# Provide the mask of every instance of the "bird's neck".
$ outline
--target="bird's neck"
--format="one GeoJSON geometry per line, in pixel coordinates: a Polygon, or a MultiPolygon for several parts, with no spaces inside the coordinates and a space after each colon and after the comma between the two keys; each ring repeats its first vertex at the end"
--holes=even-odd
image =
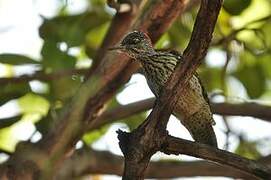
{"type": "Polygon", "coordinates": [[[173,54],[165,52],[155,51],[151,54],[150,53],[142,54],[137,58],[140,62],[142,65],[145,72],[145,74],[147,77],[148,78],[152,78],[154,76],[160,77],[159,81],[162,82],[167,79],[174,70],[179,60],[179,57],[173,54]]]}
{"type": "Polygon", "coordinates": [[[178,62],[180,57],[176,55],[169,52],[155,51],[155,49],[152,53],[148,53],[150,52],[140,54],[137,58],[140,62],[143,67],[146,78],[149,85],[151,89],[156,96],[158,96],[160,91],[161,87],[163,87],[170,76],[171,74],[174,70],[178,62]]]}

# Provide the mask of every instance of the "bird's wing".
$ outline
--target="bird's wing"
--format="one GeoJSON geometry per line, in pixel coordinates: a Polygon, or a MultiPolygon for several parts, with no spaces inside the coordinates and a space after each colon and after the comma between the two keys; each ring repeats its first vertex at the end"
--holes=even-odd
{"type": "Polygon", "coordinates": [[[197,78],[201,86],[202,90],[202,94],[205,100],[209,105],[210,107],[210,101],[206,90],[205,89],[201,80],[198,73],[196,71],[194,75],[197,77],[197,78]]]}

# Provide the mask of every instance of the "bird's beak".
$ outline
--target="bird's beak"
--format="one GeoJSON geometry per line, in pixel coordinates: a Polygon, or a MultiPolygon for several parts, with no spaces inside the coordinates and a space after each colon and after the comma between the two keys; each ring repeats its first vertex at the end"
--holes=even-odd
{"type": "Polygon", "coordinates": [[[110,51],[114,51],[117,50],[121,51],[125,50],[125,47],[120,45],[119,46],[115,46],[107,49],[110,51]]]}

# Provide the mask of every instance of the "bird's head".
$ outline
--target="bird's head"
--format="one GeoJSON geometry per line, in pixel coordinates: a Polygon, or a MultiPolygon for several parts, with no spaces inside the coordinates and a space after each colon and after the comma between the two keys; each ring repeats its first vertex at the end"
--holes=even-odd
{"type": "Polygon", "coordinates": [[[130,56],[130,57],[135,58],[145,53],[152,53],[154,50],[150,39],[147,34],[144,33],[139,31],[134,31],[129,33],[124,37],[119,46],[116,46],[109,49],[110,50],[118,50],[125,53],[130,56]]]}

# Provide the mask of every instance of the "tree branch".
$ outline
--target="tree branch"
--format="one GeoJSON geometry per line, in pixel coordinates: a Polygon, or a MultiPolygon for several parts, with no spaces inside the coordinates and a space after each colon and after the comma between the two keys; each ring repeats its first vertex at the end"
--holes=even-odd
{"type": "MultiPolygon", "coordinates": [[[[97,151],[87,148],[83,148],[75,152],[72,157],[66,160],[63,167],[59,171],[55,179],[63,180],[74,179],[85,175],[94,174],[109,174],[121,176],[123,169],[124,165],[124,161],[123,157],[115,155],[109,152],[105,151],[97,151]]],[[[192,177],[199,176],[220,176],[236,178],[251,179],[255,179],[254,177],[248,174],[242,172],[234,168],[226,166],[216,164],[211,162],[203,161],[177,161],[169,160],[167,161],[150,162],[150,163],[146,171],[146,178],[153,178],[157,179],[164,178],[192,177]]],[[[264,163],[271,163],[270,160],[264,163]]],[[[193,147],[198,145],[193,143],[193,147]]],[[[265,159],[264,157],[261,159],[265,159]]]]}
{"type": "MultiPolygon", "coordinates": [[[[230,103],[217,103],[211,102],[211,106],[213,113],[220,115],[227,116],[250,116],[252,117],[261,119],[268,122],[271,122],[271,107],[269,106],[256,103],[242,103],[238,104],[230,103]]],[[[106,111],[89,125],[89,129],[87,130],[91,130],[96,129],[106,124],[112,123],[113,122],[117,120],[123,119],[141,112],[149,110],[153,107],[155,100],[155,98],[151,98],[132,103],[125,105],[121,105],[117,107],[110,109],[106,111]]]]}
{"type": "Polygon", "coordinates": [[[182,139],[179,139],[171,136],[167,136],[167,145],[162,151],[166,153],[175,154],[184,154],[192,156],[209,160],[218,163],[232,167],[240,170],[246,173],[254,175],[256,177],[266,179],[270,179],[271,177],[271,170],[265,166],[261,164],[251,160],[246,159],[232,153],[207,146],[203,144],[196,143],[182,139]]]}
{"type": "Polygon", "coordinates": [[[264,105],[256,103],[242,103],[238,104],[228,103],[212,103],[211,105],[214,112],[214,113],[222,115],[231,116],[249,116],[257,118],[264,120],[268,122],[271,122],[271,107],[267,105],[264,105]]]}
{"type": "Polygon", "coordinates": [[[0,83],[1,85],[11,83],[23,83],[28,82],[34,80],[47,81],[57,79],[59,79],[66,76],[73,75],[84,75],[87,73],[87,69],[67,69],[69,70],[64,70],[50,73],[38,72],[34,74],[30,75],[23,75],[18,77],[14,77],[0,78],[0,83]]]}

